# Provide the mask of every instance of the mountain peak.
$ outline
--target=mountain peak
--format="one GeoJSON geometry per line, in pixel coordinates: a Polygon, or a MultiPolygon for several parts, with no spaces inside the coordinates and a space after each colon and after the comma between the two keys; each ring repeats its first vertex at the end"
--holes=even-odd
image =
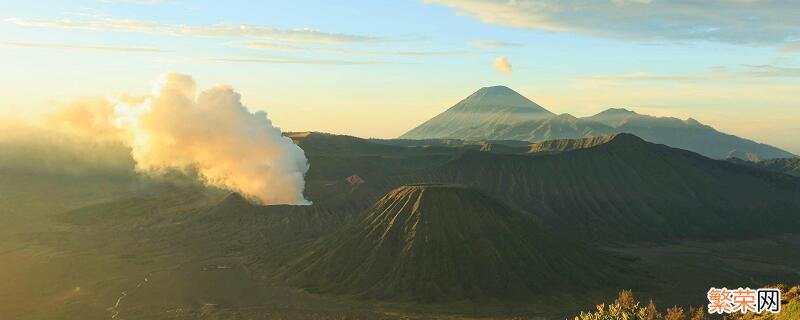
{"type": "Polygon", "coordinates": [[[480,88],[476,93],[487,93],[506,94],[518,94],[517,92],[510,88],[502,85],[498,85],[494,86],[489,86],[480,88]]]}
{"type": "MultiPolygon", "coordinates": [[[[383,198],[378,202],[377,206],[382,207],[389,203],[414,203],[414,208],[410,214],[416,214],[421,212],[425,212],[429,215],[434,214],[439,214],[458,215],[458,213],[440,209],[441,201],[449,198],[452,201],[461,201],[459,199],[474,199],[487,198],[476,189],[469,188],[463,185],[454,184],[420,183],[418,184],[409,184],[401,186],[391,191],[383,198]]],[[[419,219],[428,219],[431,217],[422,217],[419,219]]]]}
{"type": "Polygon", "coordinates": [[[634,134],[628,133],[622,132],[624,133],[620,133],[614,134],[611,140],[613,141],[622,142],[633,142],[638,143],[645,142],[644,140],[634,134]]]}
{"type": "Polygon", "coordinates": [[[236,192],[231,192],[225,196],[219,201],[218,205],[224,206],[231,205],[236,205],[245,204],[249,203],[247,199],[240,194],[236,192]]]}
{"type": "Polygon", "coordinates": [[[236,192],[231,192],[222,199],[217,203],[216,208],[231,211],[241,210],[242,209],[255,207],[256,205],[240,194],[236,192]]]}
{"type": "Polygon", "coordinates": [[[481,88],[448,110],[446,111],[463,112],[483,112],[492,113],[501,112],[524,113],[542,113],[550,115],[553,114],[542,107],[513,90],[505,86],[492,86],[481,88]]]}
{"type": "Polygon", "coordinates": [[[543,153],[553,153],[570,151],[589,148],[605,144],[609,144],[630,147],[642,144],[647,142],[632,134],[626,133],[618,133],[616,134],[603,135],[573,139],[561,139],[549,140],[532,144],[529,147],[528,154],[543,153]]]}
{"type": "Polygon", "coordinates": [[[489,130],[498,126],[512,126],[518,123],[522,122],[547,118],[556,115],[513,90],[504,86],[492,86],[481,88],[442,113],[404,134],[400,138],[407,139],[418,139],[445,138],[463,135],[458,131],[470,128],[484,128],[489,130]]]}
{"type": "Polygon", "coordinates": [[[644,116],[637,113],[633,111],[623,108],[609,108],[585,119],[597,122],[608,125],[612,127],[617,127],[632,119],[643,118],[641,117],[647,118],[650,116],[644,116]]]}
{"type": "Polygon", "coordinates": [[[621,115],[639,115],[635,111],[629,110],[625,108],[610,108],[596,114],[595,116],[602,116],[621,115]]]}

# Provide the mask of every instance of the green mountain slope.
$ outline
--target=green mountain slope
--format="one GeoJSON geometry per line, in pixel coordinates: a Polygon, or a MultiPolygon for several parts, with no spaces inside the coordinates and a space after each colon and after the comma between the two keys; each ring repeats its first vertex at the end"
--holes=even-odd
{"type": "Polygon", "coordinates": [[[777,159],[773,159],[765,160],[756,163],[757,166],[771,171],[784,173],[795,176],[800,176],[800,158],[781,158],[777,159]]]}
{"type": "Polygon", "coordinates": [[[616,137],[616,135],[605,135],[588,138],[568,139],[550,140],[532,144],[529,147],[528,153],[532,154],[551,153],[570,151],[580,149],[588,148],[607,143],[616,137]]]}
{"type": "Polygon", "coordinates": [[[317,182],[329,183],[342,180],[352,175],[357,175],[369,182],[383,177],[431,167],[444,163],[461,150],[450,147],[412,148],[402,145],[396,145],[388,143],[382,143],[366,139],[343,135],[338,135],[314,132],[292,133],[288,134],[304,151],[309,160],[310,166],[306,179],[310,188],[314,188],[313,184],[317,182]]]}
{"type": "Polygon", "coordinates": [[[309,244],[287,249],[269,261],[283,261],[274,273],[279,278],[310,291],[355,295],[368,298],[436,302],[470,299],[523,297],[538,292],[568,288],[591,288],[622,281],[622,272],[627,269],[623,260],[576,245],[550,234],[531,220],[476,190],[460,186],[419,184],[403,186],[391,191],[353,222],[337,232],[309,244]]]}

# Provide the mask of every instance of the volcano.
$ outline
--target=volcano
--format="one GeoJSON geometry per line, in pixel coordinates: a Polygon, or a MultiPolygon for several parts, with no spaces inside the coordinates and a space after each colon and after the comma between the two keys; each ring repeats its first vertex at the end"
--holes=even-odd
{"type": "Polygon", "coordinates": [[[532,220],[477,190],[458,185],[440,184],[416,184],[397,187],[379,200],[358,219],[338,232],[325,237],[277,260],[290,261],[279,268],[276,275],[292,284],[314,292],[346,294],[366,298],[436,302],[490,298],[507,298],[524,297],[558,288],[579,288],[600,287],[610,283],[619,283],[626,268],[623,260],[596,250],[574,244],[547,231],[532,220]]]}
{"type": "Polygon", "coordinates": [[[524,121],[543,119],[556,115],[509,88],[504,86],[493,86],[480,89],[447,110],[401,136],[401,139],[451,138],[455,137],[468,138],[464,135],[479,137],[492,136],[497,128],[509,127],[524,121]]]}

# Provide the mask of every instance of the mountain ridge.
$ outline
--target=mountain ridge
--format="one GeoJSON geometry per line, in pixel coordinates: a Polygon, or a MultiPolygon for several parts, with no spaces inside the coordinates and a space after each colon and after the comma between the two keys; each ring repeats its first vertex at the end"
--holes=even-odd
{"type": "Polygon", "coordinates": [[[800,225],[795,213],[800,211],[800,179],[791,176],[738,165],[724,161],[710,159],[694,152],[649,142],[630,134],[620,134],[604,143],[568,151],[536,155],[506,154],[466,151],[442,166],[412,175],[396,178],[403,183],[421,182],[456,183],[477,188],[513,207],[536,216],[544,224],[572,237],[601,242],[631,241],[638,242],[690,239],[720,239],[757,236],[773,232],[787,232],[800,225]]]}
{"type": "Polygon", "coordinates": [[[399,139],[452,139],[475,140],[514,140],[527,141],[535,143],[550,140],[584,138],[619,133],[632,133],[646,140],[696,152],[715,159],[724,159],[740,154],[754,161],[775,158],[790,158],[798,156],[773,146],[721,132],[692,118],[683,120],[671,117],[657,117],[640,114],[624,108],[610,108],[591,116],[577,117],[567,114],[556,115],[507,87],[487,87],[479,90],[457,104],[400,136],[399,139]],[[529,112],[517,112],[523,107],[518,104],[526,100],[529,112]],[[490,110],[477,116],[471,110],[490,110]],[[490,91],[492,98],[485,102],[482,97],[487,96],[490,91]],[[509,105],[502,107],[496,105],[509,100],[509,105]]]}

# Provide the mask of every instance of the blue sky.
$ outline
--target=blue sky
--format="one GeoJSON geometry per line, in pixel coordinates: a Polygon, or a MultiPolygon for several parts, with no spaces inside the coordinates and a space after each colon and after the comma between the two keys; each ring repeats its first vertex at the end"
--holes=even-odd
{"type": "Polygon", "coordinates": [[[626,107],[646,114],[694,118],[723,130],[800,153],[800,58],[800,21],[793,14],[800,6],[790,1],[737,0],[684,2],[657,0],[537,1],[443,0],[421,1],[229,1],[96,1],[4,1],[0,6],[0,65],[1,69],[0,115],[25,116],[40,114],[83,96],[115,96],[123,93],[148,94],[151,80],[166,70],[191,74],[203,89],[220,83],[234,86],[250,109],[267,111],[274,123],[286,130],[313,130],[377,137],[394,137],[450,106],[482,86],[505,84],[554,112],[586,116],[611,107],[626,107]],[[493,61],[503,55],[511,65],[510,74],[493,69],[493,61]]]}

